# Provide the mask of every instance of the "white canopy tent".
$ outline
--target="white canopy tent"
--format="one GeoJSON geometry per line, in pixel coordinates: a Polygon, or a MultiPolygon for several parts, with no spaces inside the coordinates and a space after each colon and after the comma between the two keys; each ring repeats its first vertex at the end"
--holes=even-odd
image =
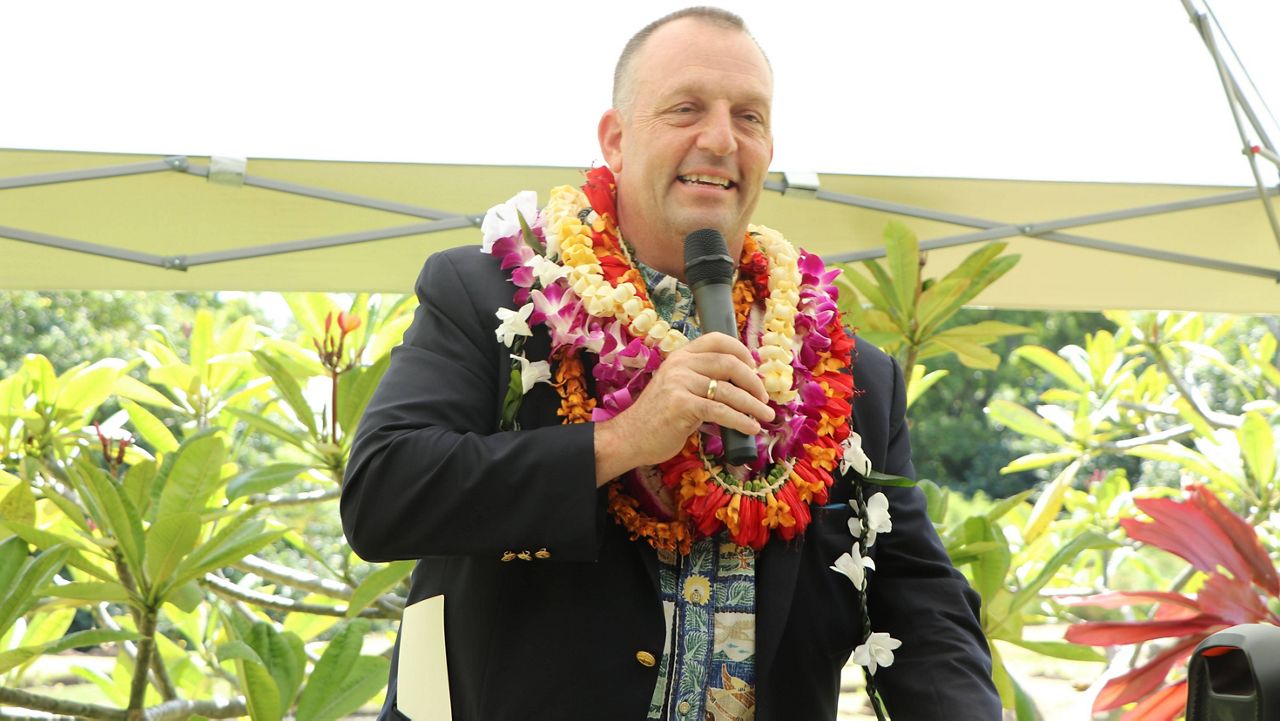
{"type": "MultiPolygon", "coordinates": [[[[518,190],[571,181],[595,157],[594,124],[608,97],[609,71],[626,35],[670,7],[601,11],[592,5],[436,7],[377,3],[352,16],[342,6],[275,4],[260,9],[233,2],[213,9],[82,5],[0,9],[15,41],[0,48],[0,63],[23,68],[0,116],[0,146],[62,152],[0,150],[0,258],[0,288],[408,289],[422,257],[441,247],[475,241],[478,214],[518,190]],[[207,182],[208,155],[220,153],[257,158],[226,174],[230,184],[207,182]],[[66,35],[62,55],[49,55],[41,21],[66,35]],[[112,29],[127,25],[161,44],[123,41],[112,29]]],[[[725,3],[745,16],[773,61],[777,79],[774,168],[759,217],[829,259],[873,257],[885,219],[903,215],[931,249],[931,266],[939,273],[985,239],[1008,238],[1025,260],[982,301],[1016,307],[1158,307],[1259,312],[1280,310],[1280,236],[1273,228],[1277,173],[1272,141],[1280,132],[1261,98],[1280,83],[1280,54],[1264,28],[1280,26],[1280,4],[1257,0],[1215,1],[1220,27],[1191,0],[1144,0],[1121,4],[923,3],[762,6],[725,3]]]]}

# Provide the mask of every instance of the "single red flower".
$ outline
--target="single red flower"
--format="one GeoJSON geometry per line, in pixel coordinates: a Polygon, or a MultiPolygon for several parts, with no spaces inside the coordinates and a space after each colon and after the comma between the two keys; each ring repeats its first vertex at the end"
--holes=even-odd
{"type": "Polygon", "coordinates": [[[613,174],[607,166],[599,166],[588,171],[586,175],[586,182],[582,187],[582,191],[587,197],[591,206],[598,214],[605,215],[617,220],[615,201],[616,184],[613,174]]]}
{"type": "Polygon", "coordinates": [[[631,268],[631,266],[619,257],[612,255],[603,255],[598,258],[603,276],[611,285],[616,287],[631,268]]]}
{"type": "Polygon", "coordinates": [[[358,328],[361,324],[361,319],[353,314],[349,314],[345,312],[339,312],[337,319],[338,326],[343,335],[349,334],[358,328]]]}

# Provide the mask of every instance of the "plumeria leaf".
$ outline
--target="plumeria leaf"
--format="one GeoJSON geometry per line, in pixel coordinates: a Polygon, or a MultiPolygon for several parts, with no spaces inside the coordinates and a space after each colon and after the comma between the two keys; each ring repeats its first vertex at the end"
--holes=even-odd
{"type": "Polygon", "coordinates": [[[357,425],[380,381],[390,364],[390,355],[383,355],[371,366],[355,368],[342,374],[339,381],[339,402],[337,414],[340,428],[348,436],[354,433],[357,425]]]}
{"type": "Polygon", "coordinates": [[[34,525],[36,521],[36,500],[28,484],[24,482],[20,482],[11,488],[0,500],[0,521],[14,521],[30,525],[34,525]]]}
{"type": "Polygon", "coordinates": [[[1029,544],[1035,541],[1048,527],[1061,511],[1065,497],[1082,463],[1082,459],[1077,459],[1060,472],[1046,487],[1035,504],[1023,530],[1023,539],[1029,544]]]}
{"type": "Polygon", "coordinates": [[[1074,559],[1085,550],[1115,547],[1116,543],[1105,536],[1091,531],[1087,531],[1073,538],[1054,553],[1034,579],[1022,587],[1015,595],[1011,603],[1012,613],[1020,613],[1025,606],[1030,603],[1049,582],[1061,566],[1074,559]]]}
{"type": "Polygon", "coordinates": [[[0,654],[0,675],[41,655],[58,653],[82,646],[91,646],[137,639],[138,635],[133,632],[98,629],[69,633],[55,641],[33,645],[27,645],[5,651],[0,654]]]}
{"type": "Polygon", "coordinates": [[[910,318],[916,315],[916,295],[921,262],[918,241],[914,233],[903,224],[896,221],[890,221],[886,226],[883,234],[885,242],[887,260],[890,273],[893,279],[893,293],[896,307],[900,308],[906,318],[910,318]]]}
{"type": "Polygon", "coordinates": [[[413,571],[416,561],[410,560],[393,562],[369,574],[355,590],[348,604],[346,618],[353,618],[362,610],[376,601],[378,597],[395,587],[413,571]]]}
{"type": "Polygon", "coordinates": [[[1106,663],[1108,660],[1106,656],[1090,646],[1062,642],[1044,641],[1031,641],[1019,638],[1017,639],[1001,637],[1001,640],[1018,646],[1042,655],[1067,660],[1087,662],[1106,663]]]}
{"type": "Polygon", "coordinates": [[[316,425],[313,411],[306,401],[304,394],[295,376],[287,370],[284,364],[275,356],[263,350],[254,350],[253,354],[260,368],[270,376],[278,391],[297,419],[312,434],[316,434],[316,425]]]}
{"type": "Polygon", "coordinates": [[[1044,347],[1027,345],[1014,350],[1013,357],[1027,360],[1043,370],[1051,374],[1070,388],[1077,391],[1084,392],[1089,391],[1089,384],[1079,375],[1071,364],[1055,353],[1044,347]]]}
{"type": "Polygon", "coordinates": [[[921,294],[918,305],[917,323],[922,335],[930,333],[937,326],[944,322],[950,317],[948,312],[955,306],[955,301],[960,298],[967,289],[970,283],[967,279],[950,278],[937,281],[921,294]]]}
{"type": "Polygon", "coordinates": [[[387,659],[360,655],[363,638],[369,627],[366,621],[358,619],[347,623],[331,640],[317,663],[298,701],[296,717],[298,721],[335,721],[355,711],[385,685],[388,663],[387,659]]]}
{"type": "Polygon", "coordinates": [[[226,492],[228,500],[234,500],[241,497],[270,491],[292,480],[309,468],[307,464],[285,463],[276,463],[266,466],[253,468],[232,478],[227,484],[226,492]]]}
{"type": "Polygon", "coordinates": [[[1253,477],[1255,485],[1261,488],[1270,486],[1275,479],[1276,465],[1276,447],[1272,428],[1262,414],[1255,412],[1244,413],[1243,422],[1237,431],[1237,435],[1244,460],[1253,477]]]}
{"type": "Polygon", "coordinates": [[[1027,489],[1019,493],[1001,500],[994,505],[984,514],[987,519],[993,522],[999,521],[1003,517],[1012,510],[1020,505],[1027,500],[1034,491],[1034,489],[1027,489]]]}
{"type": "Polygon", "coordinates": [[[229,412],[244,422],[251,428],[276,438],[302,450],[306,450],[306,444],[301,434],[290,431],[261,415],[245,410],[237,408],[227,408],[229,412]]]}
{"type": "Polygon", "coordinates": [[[176,449],[179,444],[177,440],[162,421],[139,404],[126,398],[119,398],[122,409],[126,411],[133,426],[141,437],[158,453],[167,453],[176,449]]]}
{"type": "Polygon", "coordinates": [[[1080,454],[1073,450],[1048,453],[1032,453],[1024,455],[1012,461],[1000,469],[1001,474],[1011,473],[1047,467],[1078,458],[1080,454]]]}
{"type": "Polygon", "coordinates": [[[926,368],[922,364],[917,364],[912,368],[907,390],[907,409],[911,407],[917,399],[936,383],[949,374],[948,370],[937,370],[926,374],[926,368]]]}
{"type": "MultiPolygon", "coordinates": [[[[880,308],[887,307],[885,296],[879,287],[851,265],[841,265],[843,273],[839,277],[865,299],[870,305],[880,308]]],[[[857,301],[856,296],[851,296],[851,301],[857,301]]],[[[843,293],[841,297],[842,302],[846,297],[843,293]]],[[[854,303],[860,306],[860,303],[854,303]]]]}
{"type": "Polygon", "coordinates": [[[1012,402],[1003,400],[993,400],[986,410],[992,420],[1021,434],[1043,440],[1058,446],[1068,446],[1070,441],[1056,428],[1047,421],[1028,409],[1012,402]]]}

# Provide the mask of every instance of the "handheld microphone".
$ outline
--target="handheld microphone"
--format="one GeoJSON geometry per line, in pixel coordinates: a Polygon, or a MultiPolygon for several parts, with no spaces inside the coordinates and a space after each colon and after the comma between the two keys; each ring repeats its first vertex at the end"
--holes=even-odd
{"type": "MultiPolygon", "coordinates": [[[[701,229],[688,235],[684,242],[685,278],[693,294],[699,325],[704,332],[719,332],[738,339],[738,334],[731,292],[735,263],[720,232],[713,229],[701,229]]],[[[724,459],[731,464],[740,465],[756,460],[757,454],[755,439],[731,428],[721,427],[724,459]]]]}

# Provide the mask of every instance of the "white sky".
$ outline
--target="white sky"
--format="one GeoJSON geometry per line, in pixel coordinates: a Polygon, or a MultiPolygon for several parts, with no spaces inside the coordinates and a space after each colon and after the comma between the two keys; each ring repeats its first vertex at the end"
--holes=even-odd
{"type": "MultiPolygon", "coordinates": [[[[650,20],[685,3],[527,2],[320,2],[224,0],[216,3],[43,1],[0,4],[0,147],[390,161],[586,166],[598,157],[594,126],[608,99],[612,65],[626,37],[650,20]]],[[[774,169],[871,174],[1228,184],[1253,184],[1213,63],[1179,0],[794,1],[720,3],[743,15],[768,53],[776,70],[774,169]]],[[[1212,0],[1212,6],[1264,96],[1280,113],[1280,3],[1275,0],[1212,0]]],[[[1255,103],[1275,142],[1280,142],[1280,127],[1255,103]]]]}

